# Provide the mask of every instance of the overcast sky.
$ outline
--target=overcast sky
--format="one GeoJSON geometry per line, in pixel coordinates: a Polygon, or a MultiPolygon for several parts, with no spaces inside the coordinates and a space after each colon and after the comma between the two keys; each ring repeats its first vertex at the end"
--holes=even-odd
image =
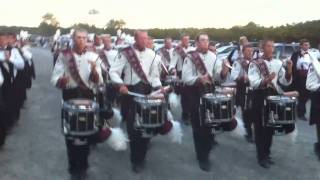
{"type": "Polygon", "coordinates": [[[170,28],[193,27],[197,28],[212,27],[220,28],[223,27],[228,28],[237,25],[245,25],[251,21],[264,26],[277,26],[289,23],[301,22],[320,19],[320,0],[222,0],[218,1],[214,0],[0,0],[1,8],[0,25],[7,25],[32,26],[38,26],[41,21],[41,16],[48,12],[53,13],[64,28],[76,23],[85,23],[94,24],[99,27],[103,27],[110,19],[122,19],[127,23],[126,27],[133,28],[170,28]],[[91,9],[99,10],[99,14],[91,15],[87,12],[91,9]]]}

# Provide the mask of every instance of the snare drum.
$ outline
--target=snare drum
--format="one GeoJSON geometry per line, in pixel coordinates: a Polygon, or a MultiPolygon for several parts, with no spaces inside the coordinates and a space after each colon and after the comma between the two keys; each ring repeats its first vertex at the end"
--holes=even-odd
{"type": "Polygon", "coordinates": [[[62,116],[62,131],[64,135],[77,136],[89,136],[94,134],[99,131],[98,125],[99,127],[99,105],[95,102],[91,100],[87,99],[70,99],[72,100],[65,101],[63,104],[61,116],[62,116]]]}
{"type": "Polygon", "coordinates": [[[296,107],[297,101],[296,97],[280,96],[268,96],[266,100],[265,116],[264,125],[268,127],[272,127],[277,135],[286,134],[292,132],[295,128],[296,107]]]}
{"type": "Polygon", "coordinates": [[[232,95],[228,95],[217,93],[211,94],[213,93],[208,93],[210,94],[206,94],[201,97],[201,113],[203,117],[199,118],[201,119],[201,125],[202,125],[215,128],[217,130],[221,129],[221,128],[225,123],[229,123],[233,120],[234,104],[232,95]]]}
{"type": "Polygon", "coordinates": [[[136,115],[135,116],[135,128],[144,131],[146,136],[145,137],[149,135],[153,136],[149,130],[153,130],[162,126],[164,123],[166,119],[166,113],[167,109],[165,101],[161,99],[152,99],[136,97],[135,99],[134,97],[136,115]]]}

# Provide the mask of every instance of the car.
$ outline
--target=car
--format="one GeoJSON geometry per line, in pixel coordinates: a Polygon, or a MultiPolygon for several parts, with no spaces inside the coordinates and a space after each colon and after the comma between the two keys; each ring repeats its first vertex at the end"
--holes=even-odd
{"type": "Polygon", "coordinates": [[[290,43],[292,44],[284,43],[275,43],[274,46],[274,51],[273,58],[282,60],[285,59],[290,58],[293,53],[294,52],[299,49],[299,44],[297,43],[290,43]]]}

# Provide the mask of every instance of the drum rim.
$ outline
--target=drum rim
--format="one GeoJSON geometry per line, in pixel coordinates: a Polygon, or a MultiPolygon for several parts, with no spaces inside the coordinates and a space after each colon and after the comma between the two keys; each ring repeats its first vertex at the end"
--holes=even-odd
{"type": "Polygon", "coordinates": [[[99,105],[94,101],[90,99],[82,98],[73,98],[75,99],[70,99],[66,101],[63,102],[63,108],[72,109],[72,110],[85,111],[96,111],[99,107],[99,105]],[[86,101],[90,102],[88,104],[90,105],[85,105],[86,108],[84,109],[82,109],[76,108],[82,105],[81,104],[77,104],[77,105],[70,103],[73,101],[86,101]]]}
{"type": "Polygon", "coordinates": [[[220,99],[232,100],[233,96],[230,94],[215,93],[207,93],[203,95],[202,98],[207,99],[213,100],[210,98],[208,97],[218,97],[217,99],[221,100],[220,99]],[[218,95],[220,96],[215,96],[218,95]]]}
{"type": "Polygon", "coordinates": [[[281,101],[290,102],[295,102],[296,100],[296,98],[294,97],[279,95],[271,95],[273,96],[268,96],[267,99],[269,101],[277,102],[281,101]]]}
{"type": "Polygon", "coordinates": [[[142,105],[142,103],[146,104],[150,104],[159,105],[163,104],[166,102],[162,99],[152,99],[145,97],[146,98],[140,97],[135,97],[134,100],[136,103],[141,103],[142,105]]]}

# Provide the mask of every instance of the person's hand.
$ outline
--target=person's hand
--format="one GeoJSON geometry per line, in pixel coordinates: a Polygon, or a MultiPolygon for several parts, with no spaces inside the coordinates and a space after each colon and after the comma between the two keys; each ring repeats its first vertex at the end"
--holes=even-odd
{"type": "Polygon", "coordinates": [[[60,78],[59,78],[58,82],[58,86],[61,88],[65,88],[67,85],[69,81],[69,77],[68,76],[64,76],[60,78]]]}
{"type": "Polygon", "coordinates": [[[119,89],[119,93],[124,95],[128,94],[128,89],[125,85],[121,85],[119,89]]]}
{"type": "Polygon", "coordinates": [[[276,75],[275,72],[272,72],[269,76],[268,78],[267,76],[267,84],[271,83],[273,79],[274,79],[276,75]]]}
{"type": "Polygon", "coordinates": [[[91,66],[91,68],[92,70],[96,68],[96,63],[93,61],[88,61],[91,66]]]}

